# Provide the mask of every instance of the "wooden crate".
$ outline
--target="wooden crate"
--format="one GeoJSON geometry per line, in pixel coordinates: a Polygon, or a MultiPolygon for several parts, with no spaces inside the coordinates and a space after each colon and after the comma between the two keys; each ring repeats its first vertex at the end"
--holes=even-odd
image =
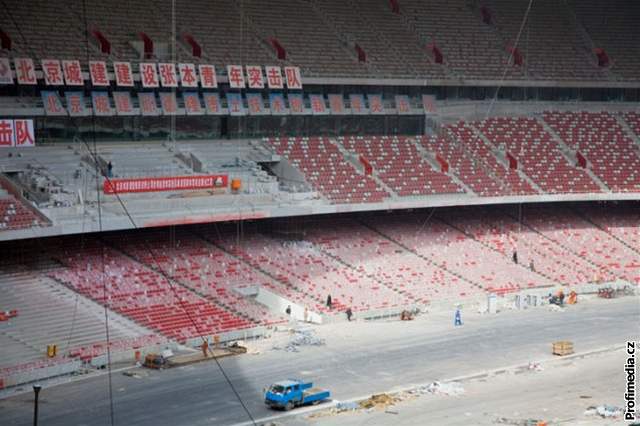
{"type": "Polygon", "coordinates": [[[552,345],[552,352],[554,355],[558,355],[562,356],[569,355],[574,353],[573,343],[570,341],[557,341],[559,342],[554,342],[552,345]]]}

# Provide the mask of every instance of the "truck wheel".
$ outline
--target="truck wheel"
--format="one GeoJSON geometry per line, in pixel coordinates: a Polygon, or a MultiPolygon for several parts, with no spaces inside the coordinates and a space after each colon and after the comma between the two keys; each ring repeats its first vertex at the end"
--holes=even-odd
{"type": "Polygon", "coordinates": [[[284,406],[285,411],[289,411],[294,408],[294,404],[292,402],[288,402],[285,406],[285,408],[284,406]]]}

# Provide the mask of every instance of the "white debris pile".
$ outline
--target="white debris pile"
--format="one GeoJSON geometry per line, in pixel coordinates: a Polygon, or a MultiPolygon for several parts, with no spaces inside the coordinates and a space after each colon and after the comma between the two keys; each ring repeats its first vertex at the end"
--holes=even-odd
{"type": "Polygon", "coordinates": [[[528,369],[530,370],[539,371],[543,371],[543,369],[541,365],[539,363],[535,362],[530,362],[528,365],[528,369]]]}
{"type": "Polygon", "coordinates": [[[584,414],[588,416],[598,415],[603,418],[615,418],[620,417],[624,414],[622,408],[614,406],[608,405],[601,405],[599,406],[592,406],[587,409],[584,414]]]}
{"type": "Polygon", "coordinates": [[[294,334],[290,339],[288,343],[282,347],[278,346],[273,347],[274,350],[283,350],[289,352],[299,352],[299,346],[322,346],[326,344],[325,340],[316,336],[314,330],[308,329],[303,330],[295,330],[294,334]]]}
{"type": "Polygon", "coordinates": [[[459,396],[465,393],[464,388],[461,383],[456,382],[444,383],[437,381],[432,383],[427,386],[420,389],[422,393],[430,393],[439,395],[454,396],[459,396]]]}

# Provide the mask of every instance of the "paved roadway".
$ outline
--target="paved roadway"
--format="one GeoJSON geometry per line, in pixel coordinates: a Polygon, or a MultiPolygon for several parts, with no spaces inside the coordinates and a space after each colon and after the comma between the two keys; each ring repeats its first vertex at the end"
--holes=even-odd
{"type": "MultiPolygon", "coordinates": [[[[628,339],[640,337],[640,304],[637,296],[614,300],[592,300],[569,308],[564,312],[555,312],[543,307],[522,312],[509,311],[493,316],[465,315],[465,325],[455,329],[452,324],[452,315],[431,314],[412,322],[359,323],[334,324],[319,328],[321,334],[334,327],[335,335],[327,335],[327,345],[320,347],[303,347],[300,353],[267,351],[259,355],[249,355],[222,359],[221,364],[254,417],[258,419],[276,415],[262,404],[261,389],[271,382],[290,377],[306,377],[332,390],[335,399],[346,399],[390,390],[410,384],[419,384],[552,357],[550,353],[550,342],[557,340],[572,340],[580,352],[623,343],[628,339]]],[[[114,417],[115,425],[224,425],[248,421],[247,417],[213,361],[171,370],[149,372],[148,376],[138,379],[125,376],[120,373],[113,373],[114,417]]],[[[90,425],[110,425],[107,375],[103,375],[42,390],[40,402],[40,424],[49,426],[90,425]]],[[[0,400],[0,418],[3,425],[32,425],[33,398],[30,393],[0,400]]]]}

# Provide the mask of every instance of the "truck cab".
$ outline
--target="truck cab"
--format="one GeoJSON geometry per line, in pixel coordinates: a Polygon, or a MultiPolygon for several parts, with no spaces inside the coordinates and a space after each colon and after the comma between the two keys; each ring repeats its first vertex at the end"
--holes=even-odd
{"type": "Polygon", "coordinates": [[[265,393],[265,403],[272,408],[280,408],[288,410],[298,406],[309,404],[316,404],[330,397],[329,391],[321,389],[313,388],[312,382],[305,382],[298,380],[291,379],[274,383],[269,387],[265,393]]]}

